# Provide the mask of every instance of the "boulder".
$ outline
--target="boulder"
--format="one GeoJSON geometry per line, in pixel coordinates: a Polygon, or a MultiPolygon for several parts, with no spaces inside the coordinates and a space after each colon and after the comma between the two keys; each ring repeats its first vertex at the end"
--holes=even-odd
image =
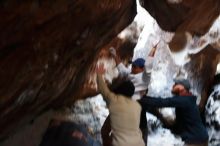
{"type": "Polygon", "coordinates": [[[40,1],[36,0],[22,1],[13,0],[7,1],[0,1],[0,27],[1,31],[0,36],[0,81],[0,119],[0,139],[4,138],[9,134],[29,121],[45,110],[52,107],[60,107],[64,105],[69,104],[81,98],[80,93],[86,92],[81,90],[85,80],[85,75],[96,56],[102,47],[107,44],[123,29],[131,23],[136,13],[136,3],[132,0],[97,0],[93,1],[83,0],[72,1],[66,0],[58,0],[54,1],[48,0],[40,1]]]}

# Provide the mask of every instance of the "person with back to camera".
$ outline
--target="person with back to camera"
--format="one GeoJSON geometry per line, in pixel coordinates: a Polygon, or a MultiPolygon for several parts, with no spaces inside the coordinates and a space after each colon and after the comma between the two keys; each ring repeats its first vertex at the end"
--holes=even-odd
{"type": "Polygon", "coordinates": [[[139,129],[140,118],[141,108],[140,104],[136,101],[132,100],[131,98],[134,93],[135,88],[132,82],[128,80],[124,81],[112,92],[107,86],[102,76],[105,73],[104,64],[100,64],[96,69],[97,77],[97,81],[98,89],[102,95],[107,104],[107,106],[109,110],[111,130],[112,130],[112,146],[144,146],[144,142],[142,138],[142,134],[140,128],[139,129]]]}

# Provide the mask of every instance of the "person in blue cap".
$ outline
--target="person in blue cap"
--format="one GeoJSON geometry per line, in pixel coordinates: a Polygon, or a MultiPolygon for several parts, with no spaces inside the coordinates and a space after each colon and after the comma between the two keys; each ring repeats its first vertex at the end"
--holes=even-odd
{"type": "Polygon", "coordinates": [[[146,89],[147,90],[150,80],[152,67],[153,67],[153,60],[156,49],[156,45],[155,47],[153,47],[146,59],[148,61],[144,61],[146,60],[142,58],[138,58],[133,61],[131,65],[131,69],[125,66],[121,61],[121,60],[112,47],[111,53],[115,60],[117,69],[118,69],[119,75],[121,77],[125,77],[132,81],[135,87],[135,92],[132,98],[134,100],[140,99],[145,93],[146,89]]]}
{"type": "Polygon", "coordinates": [[[175,83],[172,88],[171,92],[175,95],[172,97],[162,98],[158,97],[158,98],[144,95],[144,97],[139,100],[140,105],[141,103],[142,109],[154,108],[169,107],[175,107],[176,117],[175,123],[169,127],[174,134],[180,135],[185,144],[184,146],[208,146],[208,133],[205,127],[202,122],[200,115],[199,109],[196,103],[196,96],[192,95],[190,91],[190,82],[186,79],[175,79],[174,81],[175,83]]]}

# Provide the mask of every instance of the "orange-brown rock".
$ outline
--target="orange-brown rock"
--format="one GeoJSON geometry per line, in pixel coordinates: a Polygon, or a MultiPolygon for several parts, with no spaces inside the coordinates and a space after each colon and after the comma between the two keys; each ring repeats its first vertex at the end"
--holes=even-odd
{"type": "Polygon", "coordinates": [[[190,54],[191,61],[187,64],[185,66],[189,73],[189,77],[193,82],[194,83],[198,84],[193,86],[196,87],[197,87],[199,93],[201,93],[201,99],[199,105],[201,111],[203,111],[205,107],[208,97],[210,93],[209,92],[211,89],[213,84],[213,80],[216,72],[217,66],[220,60],[220,55],[219,51],[215,49],[210,45],[209,44],[206,48],[197,54],[191,55],[190,54]]]}
{"type": "Polygon", "coordinates": [[[164,0],[159,0],[155,1],[149,0],[141,0],[143,1],[143,5],[148,11],[157,21],[161,28],[167,31],[177,32],[176,33],[176,35],[174,35],[173,39],[170,44],[170,47],[171,51],[179,51],[184,48],[184,41],[180,40],[181,39],[185,40],[184,37],[186,37],[184,33],[187,31],[191,33],[193,35],[204,35],[209,29],[217,17],[219,16],[220,12],[220,1],[218,0],[183,0],[179,3],[169,3],[168,1],[164,0]]]}
{"type": "Polygon", "coordinates": [[[4,138],[8,134],[32,119],[44,110],[55,106],[58,107],[71,102],[79,98],[78,93],[83,92],[81,89],[85,81],[85,75],[101,47],[109,42],[123,29],[131,23],[136,13],[136,3],[132,0],[94,0],[96,1],[82,0],[73,1],[65,0],[55,0],[57,1],[46,0],[42,1],[36,0],[22,1],[11,0],[0,2],[0,54],[0,132],[0,139],[4,138]]]}

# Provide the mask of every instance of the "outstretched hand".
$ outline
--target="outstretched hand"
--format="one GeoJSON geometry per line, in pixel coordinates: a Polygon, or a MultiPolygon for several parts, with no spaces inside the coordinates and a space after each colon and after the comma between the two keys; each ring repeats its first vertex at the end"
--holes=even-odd
{"type": "Polygon", "coordinates": [[[101,63],[100,64],[96,66],[96,73],[99,74],[104,74],[106,71],[104,67],[104,65],[105,64],[101,63]]]}
{"type": "Polygon", "coordinates": [[[160,43],[158,42],[151,50],[148,56],[154,57],[157,47],[157,45],[160,43]]]}

